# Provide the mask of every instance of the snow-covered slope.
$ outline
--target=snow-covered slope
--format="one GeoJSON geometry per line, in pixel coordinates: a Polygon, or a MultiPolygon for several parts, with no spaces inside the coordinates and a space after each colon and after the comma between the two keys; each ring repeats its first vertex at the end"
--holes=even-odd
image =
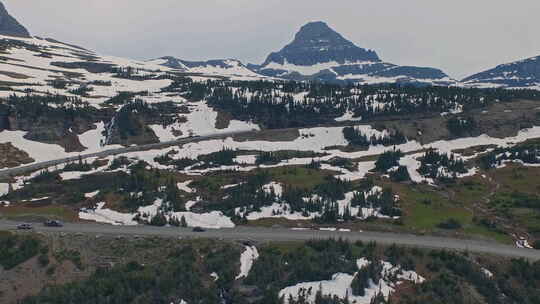
{"type": "Polygon", "coordinates": [[[500,65],[492,69],[472,75],[462,80],[465,86],[474,87],[489,87],[512,88],[517,88],[540,89],[540,56],[530,58],[518,61],[500,65]]]}
{"type": "Polygon", "coordinates": [[[162,75],[172,69],[151,63],[108,56],[102,56],[92,51],[53,40],[34,37],[30,38],[18,38],[0,35],[0,47],[3,59],[0,63],[0,81],[4,81],[11,85],[9,90],[3,90],[1,96],[11,95],[29,89],[34,93],[41,94],[49,93],[67,95],[73,95],[70,91],[83,85],[92,89],[88,97],[81,97],[92,104],[98,104],[122,91],[129,91],[138,92],[142,90],[156,91],[169,84],[170,80],[150,79],[144,81],[115,77],[118,69],[129,68],[132,76],[139,76],[162,75]],[[61,81],[66,83],[65,87],[52,84],[61,81]],[[106,81],[108,85],[103,85],[106,81]]]}
{"type": "MultiPolygon", "coordinates": [[[[114,127],[114,114],[124,107],[125,102],[114,103],[110,100],[122,92],[132,94],[134,99],[140,100],[151,107],[166,103],[172,103],[177,111],[169,113],[156,112],[157,115],[171,117],[166,125],[159,119],[149,123],[150,133],[145,140],[168,140],[213,132],[258,129],[256,125],[233,120],[226,127],[216,128],[217,112],[202,102],[189,102],[181,93],[165,89],[173,83],[172,78],[182,76],[193,81],[202,81],[213,78],[219,71],[207,77],[202,72],[194,76],[190,73],[184,73],[181,68],[164,67],[160,61],[147,62],[101,55],[89,50],[57,41],[53,39],[14,37],[0,35],[0,50],[2,58],[0,62],[0,78],[3,88],[0,92],[0,99],[12,96],[49,96],[58,95],[72,98],[71,104],[86,111],[102,111],[99,115],[92,114],[84,123],[55,121],[44,116],[40,118],[39,124],[31,121],[24,115],[16,115],[0,111],[0,143],[12,142],[18,148],[31,154],[36,161],[48,160],[75,152],[92,152],[110,148],[109,134],[104,134],[114,127]],[[63,151],[68,144],[61,146],[62,138],[68,138],[73,149],[63,151]],[[44,134],[38,142],[36,137],[28,134],[44,134]],[[51,138],[50,133],[56,133],[51,138]]],[[[50,110],[60,106],[64,109],[65,105],[49,104],[45,106],[50,110]]],[[[9,102],[5,100],[0,100],[0,109],[9,102]]]]}
{"type": "Polygon", "coordinates": [[[291,43],[278,52],[271,53],[263,64],[259,66],[249,66],[260,74],[287,79],[302,80],[310,79],[332,81],[351,81],[368,84],[385,83],[410,83],[444,85],[454,84],[456,82],[439,69],[409,66],[398,66],[381,60],[375,51],[360,48],[336,32],[323,22],[311,22],[301,28],[291,43]]]}
{"type": "Polygon", "coordinates": [[[255,72],[238,60],[234,59],[211,60],[205,61],[188,61],[169,56],[150,61],[150,62],[160,64],[167,67],[181,70],[186,72],[211,76],[220,76],[229,77],[236,80],[243,79],[262,79],[266,77],[255,72]]]}

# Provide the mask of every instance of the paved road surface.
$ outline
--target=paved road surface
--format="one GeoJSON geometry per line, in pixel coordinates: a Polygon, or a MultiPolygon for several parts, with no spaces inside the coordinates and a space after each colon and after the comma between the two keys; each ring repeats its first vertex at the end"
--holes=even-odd
{"type": "MultiPolygon", "coordinates": [[[[231,229],[208,230],[204,232],[196,233],[191,230],[174,227],[128,226],[116,226],[88,223],[67,223],[63,228],[56,228],[44,227],[40,224],[34,226],[34,230],[42,232],[57,232],[111,235],[127,235],[174,237],[190,237],[213,238],[228,240],[251,240],[257,242],[282,241],[305,241],[315,239],[341,238],[353,241],[361,241],[365,242],[374,241],[383,244],[395,244],[426,248],[455,250],[476,252],[516,258],[524,258],[536,261],[540,259],[540,251],[529,249],[523,249],[496,243],[472,240],[467,240],[402,234],[371,232],[339,232],[304,230],[293,230],[281,228],[265,228],[243,227],[231,229]]],[[[0,230],[9,230],[16,229],[17,222],[0,221],[0,230]]]]}

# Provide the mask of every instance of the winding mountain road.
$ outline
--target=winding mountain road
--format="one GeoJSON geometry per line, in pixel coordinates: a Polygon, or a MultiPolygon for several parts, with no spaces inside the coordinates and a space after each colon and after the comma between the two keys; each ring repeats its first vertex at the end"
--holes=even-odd
{"type": "MultiPolygon", "coordinates": [[[[194,232],[190,229],[154,227],[150,226],[117,226],[89,223],[67,223],[64,227],[58,228],[45,227],[41,225],[34,226],[34,230],[40,232],[58,232],[73,233],[142,236],[180,237],[213,238],[228,240],[251,240],[255,242],[288,241],[306,241],[314,239],[342,238],[351,241],[359,241],[368,242],[373,241],[383,244],[395,244],[415,247],[477,252],[516,258],[524,258],[535,261],[540,259],[540,251],[529,249],[524,249],[496,243],[474,240],[468,240],[403,234],[372,232],[351,232],[304,230],[295,230],[280,228],[267,228],[241,227],[230,229],[209,230],[204,232],[194,232]]],[[[164,148],[171,146],[204,140],[220,139],[236,135],[249,134],[256,130],[225,132],[180,139],[152,144],[112,149],[32,164],[9,169],[0,170],[0,179],[18,175],[73,161],[95,157],[103,157],[133,152],[164,148]]],[[[0,221],[0,230],[15,230],[18,223],[7,221],[0,221]]]]}
{"type": "Polygon", "coordinates": [[[242,131],[236,131],[226,132],[207,134],[199,136],[184,138],[163,142],[144,145],[131,146],[127,147],[111,149],[93,153],[81,154],[74,156],[61,158],[53,160],[35,163],[18,167],[0,170],[0,179],[3,179],[15,176],[58,165],[79,160],[80,159],[86,159],[96,157],[105,157],[113,155],[126,154],[124,153],[143,151],[156,149],[160,149],[176,145],[205,140],[221,139],[236,135],[249,134],[258,131],[254,130],[244,130],[242,131]]]}
{"type": "MultiPolygon", "coordinates": [[[[282,228],[271,228],[239,227],[232,229],[224,229],[208,230],[204,232],[194,232],[188,228],[141,226],[117,226],[89,223],[66,223],[64,227],[59,228],[45,227],[40,224],[34,226],[34,230],[40,232],[56,232],[124,236],[155,236],[175,238],[210,238],[236,241],[269,242],[300,241],[306,241],[316,239],[342,238],[351,241],[375,242],[388,245],[395,244],[413,247],[467,251],[516,258],[523,258],[534,261],[540,260],[540,251],[531,249],[525,249],[486,241],[470,240],[402,234],[375,232],[350,232],[307,230],[294,230],[282,228]]],[[[18,223],[7,221],[0,221],[0,230],[15,230],[18,223]]]]}

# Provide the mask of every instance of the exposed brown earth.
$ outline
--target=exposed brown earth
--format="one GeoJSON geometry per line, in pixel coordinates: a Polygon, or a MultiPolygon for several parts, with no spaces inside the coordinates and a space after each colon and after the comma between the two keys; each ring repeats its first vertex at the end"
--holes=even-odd
{"type": "Polygon", "coordinates": [[[7,168],[17,167],[17,166],[30,163],[35,161],[30,157],[29,157],[28,153],[19,149],[14,146],[9,142],[5,143],[0,143],[0,167],[7,168]]]}

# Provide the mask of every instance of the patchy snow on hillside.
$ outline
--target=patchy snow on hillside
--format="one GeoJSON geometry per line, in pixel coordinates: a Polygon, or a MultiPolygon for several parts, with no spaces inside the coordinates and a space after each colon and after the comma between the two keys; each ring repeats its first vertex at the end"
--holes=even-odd
{"type": "MultiPolygon", "coordinates": [[[[253,211],[246,215],[246,220],[253,221],[266,218],[281,218],[291,220],[309,220],[314,218],[320,214],[314,213],[303,214],[299,212],[293,212],[290,205],[286,203],[280,202],[276,202],[269,206],[260,207],[260,211],[253,211]]],[[[243,215],[242,210],[244,208],[236,208],[235,212],[239,215],[243,215]]]]}
{"type": "Polygon", "coordinates": [[[254,246],[245,246],[245,251],[241,254],[240,259],[240,273],[236,276],[235,280],[248,277],[250,271],[255,261],[258,259],[259,255],[257,248],[254,246]]]}
{"type": "Polygon", "coordinates": [[[7,183],[0,183],[0,197],[1,197],[9,193],[9,184],[7,183]]]}
{"type": "Polygon", "coordinates": [[[97,190],[97,191],[86,193],[85,192],[85,197],[88,198],[92,198],[99,194],[100,190],[97,190]]]}
{"type": "Polygon", "coordinates": [[[79,218],[83,220],[93,221],[97,222],[110,224],[115,225],[137,225],[137,221],[134,221],[135,214],[125,213],[121,213],[110,209],[104,208],[105,204],[103,201],[97,204],[96,209],[88,209],[79,212],[79,218]]]}
{"type": "Polygon", "coordinates": [[[189,72],[196,73],[208,74],[212,75],[233,76],[239,76],[259,78],[264,78],[264,76],[258,74],[252,71],[245,66],[237,60],[229,59],[223,61],[223,65],[215,65],[209,64],[196,66],[189,68],[189,72]]]}
{"type": "Polygon", "coordinates": [[[5,130],[0,133],[0,143],[9,142],[15,147],[28,153],[31,158],[38,162],[46,161],[58,158],[66,155],[67,154],[63,148],[58,145],[50,144],[46,144],[28,140],[23,137],[28,133],[24,131],[11,131],[5,130]]]}
{"type": "Polygon", "coordinates": [[[165,127],[158,125],[152,125],[150,126],[160,139],[160,141],[166,141],[193,136],[238,131],[260,130],[260,128],[257,124],[236,120],[230,120],[229,125],[223,129],[218,129],[216,125],[218,114],[215,110],[207,105],[205,101],[190,103],[188,105],[190,113],[182,115],[187,121],[185,122],[175,123],[165,127]]]}
{"type": "Polygon", "coordinates": [[[178,189],[187,193],[194,193],[196,190],[192,188],[188,187],[190,186],[188,185],[192,183],[192,180],[189,180],[184,182],[178,183],[177,182],[177,187],[178,189]]]}
{"type": "Polygon", "coordinates": [[[493,273],[487,269],[485,268],[481,268],[481,270],[483,273],[487,278],[491,278],[493,277],[493,273]]]}
{"type": "Polygon", "coordinates": [[[277,196],[281,197],[283,193],[283,188],[282,184],[276,182],[272,182],[263,186],[263,190],[267,193],[273,193],[277,196]]]}
{"type": "Polygon", "coordinates": [[[362,117],[354,117],[354,113],[348,111],[343,116],[333,119],[337,122],[355,121],[361,121],[362,119],[362,117]]]}
{"type": "Polygon", "coordinates": [[[186,221],[188,227],[199,227],[209,229],[232,228],[236,226],[229,217],[225,216],[222,212],[217,211],[213,211],[208,213],[179,212],[175,212],[165,216],[168,217],[174,217],[180,221],[183,216],[186,221]]]}
{"type": "Polygon", "coordinates": [[[42,162],[65,157],[72,157],[77,156],[83,153],[93,153],[109,149],[120,148],[120,145],[113,145],[102,147],[100,144],[102,137],[100,133],[100,124],[98,124],[98,129],[88,131],[79,136],[80,142],[88,149],[81,153],[79,152],[74,152],[68,153],[59,145],[42,143],[24,138],[27,132],[23,131],[13,131],[5,130],[0,132],[0,143],[11,142],[12,145],[19,149],[28,153],[30,157],[34,159],[37,162],[42,162]]]}
{"type": "MultiPolygon", "coordinates": [[[[381,274],[382,277],[379,282],[370,281],[370,287],[366,288],[364,296],[354,296],[351,286],[356,274],[338,273],[334,274],[330,280],[300,283],[283,289],[279,292],[279,296],[285,298],[285,303],[289,303],[289,296],[296,300],[302,294],[308,302],[314,304],[317,292],[320,290],[323,296],[336,297],[343,299],[348,298],[350,303],[363,304],[370,304],[372,300],[379,292],[387,299],[392,292],[394,292],[396,286],[405,281],[410,281],[414,283],[421,283],[426,280],[413,271],[404,271],[399,267],[393,266],[392,264],[382,261],[383,268],[381,274]],[[397,281],[392,281],[392,277],[396,277],[397,281]]],[[[358,259],[357,264],[359,270],[368,266],[371,262],[365,259],[358,259]]]]}
{"type": "MultiPolygon", "coordinates": [[[[86,220],[116,225],[124,225],[129,226],[139,224],[133,219],[138,215],[144,220],[149,221],[160,212],[162,201],[161,199],[157,199],[154,204],[142,207],[139,207],[136,213],[122,213],[110,209],[104,208],[105,204],[104,202],[98,203],[95,209],[84,209],[79,212],[79,218],[86,220]]],[[[231,219],[223,215],[223,212],[214,211],[207,213],[179,212],[166,212],[163,214],[167,220],[175,218],[179,221],[183,217],[189,227],[200,227],[209,229],[230,228],[234,228],[235,226],[231,219]]]]}
{"type": "Polygon", "coordinates": [[[262,68],[262,70],[275,70],[286,71],[283,74],[296,72],[302,75],[306,76],[310,76],[318,73],[325,70],[329,70],[334,67],[352,65],[363,65],[361,66],[376,64],[376,62],[365,61],[351,62],[340,63],[335,61],[325,62],[307,66],[297,65],[290,63],[285,59],[283,64],[275,62],[271,62],[262,68]]]}

